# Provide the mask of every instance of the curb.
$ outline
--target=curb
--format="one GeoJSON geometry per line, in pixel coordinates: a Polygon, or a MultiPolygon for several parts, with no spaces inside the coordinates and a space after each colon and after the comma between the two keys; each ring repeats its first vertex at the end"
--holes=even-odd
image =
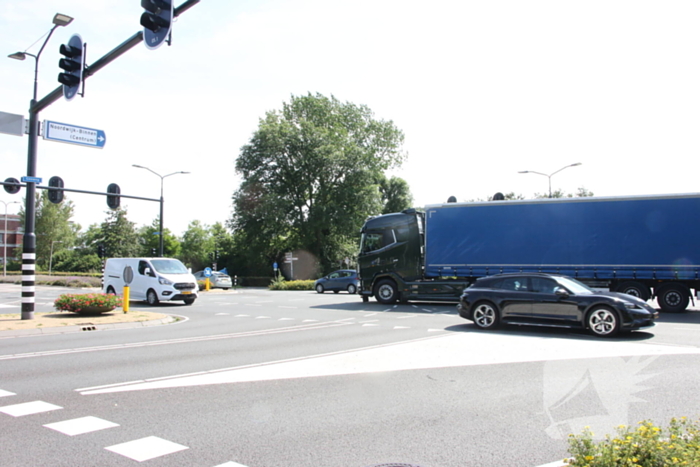
{"type": "Polygon", "coordinates": [[[52,335],[91,331],[98,331],[124,329],[130,329],[144,327],[150,327],[167,324],[179,321],[187,320],[187,318],[179,317],[169,315],[164,318],[155,320],[108,324],[92,325],[52,327],[18,330],[0,331],[0,338],[21,337],[43,335],[52,335]]]}

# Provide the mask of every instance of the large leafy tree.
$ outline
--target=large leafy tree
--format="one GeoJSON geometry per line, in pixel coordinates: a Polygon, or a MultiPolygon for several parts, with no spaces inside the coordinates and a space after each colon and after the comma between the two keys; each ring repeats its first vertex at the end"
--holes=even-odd
{"type": "Polygon", "coordinates": [[[182,238],[180,258],[186,266],[191,267],[193,271],[198,271],[211,263],[211,259],[209,255],[214,249],[214,240],[211,234],[210,228],[199,221],[195,220],[190,223],[182,238]]]}
{"type": "Polygon", "coordinates": [[[242,147],[235,168],[244,180],[233,196],[234,211],[230,224],[236,234],[236,240],[251,249],[258,263],[268,265],[285,250],[304,249],[314,254],[325,268],[347,255],[349,251],[356,251],[356,237],[366,216],[382,212],[381,196],[376,175],[402,163],[405,156],[401,149],[404,135],[392,122],[376,119],[368,107],[340,101],[333,97],[309,94],[304,96],[294,96],[278,111],[268,111],[248,144],[242,147]]]}
{"type": "Polygon", "coordinates": [[[383,205],[382,214],[400,212],[413,206],[413,200],[408,183],[403,179],[392,176],[390,179],[385,177],[381,179],[379,187],[381,193],[383,205]]]}
{"type": "MultiPolygon", "coordinates": [[[[48,200],[48,190],[42,190],[41,195],[36,197],[35,202],[36,265],[47,270],[53,259],[52,256],[64,250],[74,246],[80,226],[72,223],[70,220],[73,214],[74,206],[72,202],[66,199],[62,203],[54,204],[48,200]]],[[[25,215],[24,207],[18,212],[21,219],[21,225],[24,225],[25,215]]],[[[21,257],[21,249],[16,256],[21,257]]]]}
{"type": "Polygon", "coordinates": [[[121,207],[114,210],[107,211],[107,219],[100,225],[101,235],[98,242],[104,245],[108,257],[138,257],[140,251],[139,236],[135,228],[135,224],[127,219],[127,210],[121,207]]]}
{"type": "MultiPolygon", "coordinates": [[[[156,250],[156,255],[159,254],[159,244],[160,238],[158,234],[160,230],[160,222],[157,216],[150,226],[143,226],[138,230],[142,256],[152,256],[152,252],[156,250]]],[[[176,236],[172,234],[169,229],[164,228],[163,248],[165,257],[178,257],[180,254],[180,243],[176,236]]]]}

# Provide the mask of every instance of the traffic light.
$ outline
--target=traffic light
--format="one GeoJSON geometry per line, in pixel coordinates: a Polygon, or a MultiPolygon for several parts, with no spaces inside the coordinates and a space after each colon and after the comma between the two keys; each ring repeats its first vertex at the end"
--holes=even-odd
{"type": "Polygon", "coordinates": [[[110,209],[115,209],[119,208],[120,204],[120,196],[118,196],[120,193],[120,188],[117,184],[113,183],[108,186],[107,191],[108,195],[107,196],[107,204],[110,209]]]}
{"type": "Polygon", "coordinates": [[[105,252],[105,248],[103,244],[99,244],[97,248],[97,254],[99,258],[103,258],[106,256],[105,252]]]}
{"type": "Polygon", "coordinates": [[[217,250],[215,250],[214,255],[214,259],[217,260],[219,259],[219,251],[217,250]]]}
{"type": "Polygon", "coordinates": [[[10,194],[15,194],[19,192],[20,188],[20,181],[15,178],[11,177],[10,177],[4,180],[5,184],[6,183],[4,186],[5,191],[10,194]]]}
{"type": "MultiPolygon", "coordinates": [[[[53,203],[58,204],[62,202],[64,197],[64,193],[62,189],[57,190],[49,190],[48,197],[49,201],[53,203]]],[[[54,176],[49,179],[49,187],[60,188],[64,188],[64,183],[62,179],[58,176],[54,176]]]]}
{"type": "Polygon", "coordinates": [[[144,43],[148,49],[156,49],[167,39],[170,34],[173,16],[174,5],[172,0],[141,0],[141,6],[146,10],[142,15],[140,19],[140,23],[144,28],[144,43]]]}
{"type": "Polygon", "coordinates": [[[156,248],[152,248],[151,251],[151,255],[152,257],[156,257],[157,253],[157,249],[156,248]]]}
{"type": "Polygon", "coordinates": [[[85,65],[85,50],[81,35],[75,34],[69,39],[68,44],[61,44],[60,49],[60,54],[66,57],[59,60],[59,67],[66,71],[58,74],[58,80],[63,86],[63,95],[66,100],[71,100],[77,94],[83,79],[83,72],[85,65]]]}

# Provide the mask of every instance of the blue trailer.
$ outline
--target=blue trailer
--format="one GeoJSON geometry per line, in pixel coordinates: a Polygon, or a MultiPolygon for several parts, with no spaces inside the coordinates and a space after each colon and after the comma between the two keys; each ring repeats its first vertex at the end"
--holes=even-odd
{"type": "Polygon", "coordinates": [[[462,289],[477,278],[504,272],[544,272],[568,275],[593,286],[635,295],[647,300],[656,296],[663,311],[684,311],[692,296],[700,287],[700,250],[695,235],[700,229],[700,193],[652,196],[569,198],[443,204],[427,206],[424,212],[411,210],[369,219],[363,227],[360,256],[361,293],[365,299],[374,296],[381,302],[420,300],[456,301],[462,289]]]}

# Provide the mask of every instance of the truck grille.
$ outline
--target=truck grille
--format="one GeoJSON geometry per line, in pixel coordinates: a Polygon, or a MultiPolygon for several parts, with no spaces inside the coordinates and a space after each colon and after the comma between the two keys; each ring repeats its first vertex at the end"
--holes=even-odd
{"type": "Polygon", "coordinates": [[[179,289],[177,290],[194,289],[196,286],[196,284],[192,283],[176,283],[175,285],[174,283],[174,288],[179,289]]]}

